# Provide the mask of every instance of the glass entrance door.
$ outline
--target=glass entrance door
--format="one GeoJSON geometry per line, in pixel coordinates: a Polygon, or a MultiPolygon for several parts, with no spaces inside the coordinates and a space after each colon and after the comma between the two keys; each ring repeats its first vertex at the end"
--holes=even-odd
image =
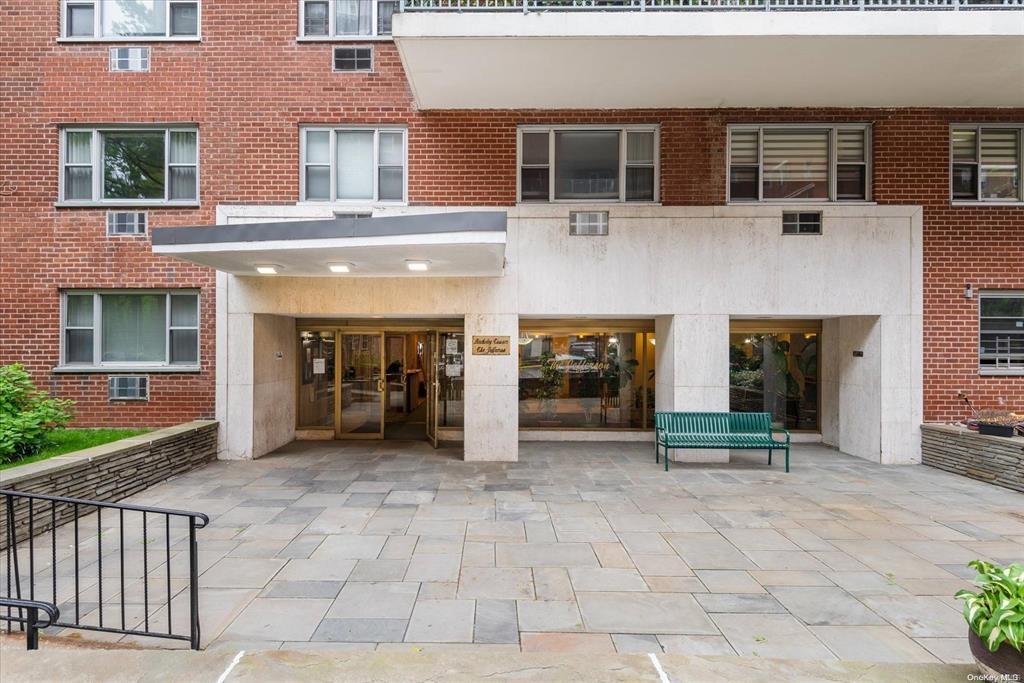
{"type": "Polygon", "coordinates": [[[385,398],[385,376],[383,364],[384,335],[380,333],[362,334],[340,334],[341,345],[339,381],[340,387],[340,411],[337,434],[338,438],[383,438],[385,398]]]}
{"type": "Polygon", "coordinates": [[[331,330],[302,330],[300,334],[300,373],[297,397],[297,427],[306,429],[335,431],[336,405],[335,379],[336,365],[335,332],[331,330]]]}
{"type": "Polygon", "coordinates": [[[437,423],[438,375],[438,334],[435,330],[425,334],[424,356],[425,384],[427,389],[426,414],[426,437],[436,449],[438,445],[437,423]]]}

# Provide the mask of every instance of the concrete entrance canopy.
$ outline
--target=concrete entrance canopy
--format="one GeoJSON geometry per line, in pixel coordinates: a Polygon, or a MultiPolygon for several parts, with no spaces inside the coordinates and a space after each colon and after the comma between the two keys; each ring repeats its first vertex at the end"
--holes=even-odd
{"type": "Polygon", "coordinates": [[[277,274],[295,277],[399,277],[408,276],[461,277],[494,277],[503,275],[506,243],[506,213],[497,211],[467,211],[378,217],[285,221],[248,224],[154,229],[152,251],[236,275],[256,275],[260,266],[271,266],[277,274]],[[411,263],[420,263],[425,270],[412,270],[411,263]]]}

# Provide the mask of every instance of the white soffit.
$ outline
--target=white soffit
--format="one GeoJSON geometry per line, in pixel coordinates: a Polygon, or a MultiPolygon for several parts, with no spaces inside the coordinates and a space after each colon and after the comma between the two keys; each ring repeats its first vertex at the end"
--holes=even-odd
{"type": "Polygon", "coordinates": [[[574,109],[770,107],[1024,107],[1024,11],[919,11],[675,12],[407,12],[395,17],[394,36],[418,106],[424,109],[570,108],[574,109]]]}
{"type": "Polygon", "coordinates": [[[158,228],[153,231],[153,252],[237,275],[260,277],[497,277],[503,275],[506,243],[505,214],[496,212],[454,212],[389,217],[256,223],[198,227],[158,228]],[[414,271],[409,268],[409,261],[428,263],[426,270],[414,271]],[[347,273],[331,272],[331,264],[346,264],[350,269],[347,273]],[[277,274],[260,275],[256,266],[273,266],[277,274]]]}

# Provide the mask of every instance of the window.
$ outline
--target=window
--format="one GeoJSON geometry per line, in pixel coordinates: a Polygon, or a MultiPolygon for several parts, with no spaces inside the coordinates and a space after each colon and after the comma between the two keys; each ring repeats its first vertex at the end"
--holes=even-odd
{"type": "Polygon", "coordinates": [[[870,127],[863,124],[814,127],[782,125],[755,126],[741,125],[729,126],[729,146],[728,201],[864,201],[870,199],[870,127]]]}
{"type": "Polygon", "coordinates": [[[1017,202],[1024,201],[1020,179],[1021,172],[1022,140],[1024,136],[1024,126],[1011,126],[997,124],[989,126],[954,126],[951,131],[951,195],[953,200],[992,202],[1017,202]]]}
{"type": "Polygon", "coordinates": [[[62,37],[66,39],[111,40],[133,39],[160,40],[166,39],[195,40],[200,36],[200,2],[196,0],[63,0],[63,24],[62,37]]]}
{"type": "Polygon", "coordinates": [[[520,324],[519,353],[519,423],[521,428],[645,429],[653,426],[655,375],[654,337],[649,325],[638,320],[635,326],[626,327],[623,321],[568,321],[564,324],[522,320],[520,324]]]}
{"type": "Polygon", "coordinates": [[[1024,374],[1024,292],[1009,292],[991,291],[981,293],[979,298],[980,306],[980,326],[979,368],[983,373],[994,374],[1024,374]]]}
{"type": "Polygon", "coordinates": [[[356,71],[369,72],[373,70],[373,49],[371,45],[366,47],[338,47],[334,49],[334,71],[356,71]]]}
{"type": "Polygon", "coordinates": [[[822,234],[822,214],[819,212],[785,212],[783,215],[783,234],[798,234],[805,235],[807,234],[818,235],[822,234]]]}
{"type": "Polygon", "coordinates": [[[819,321],[780,321],[733,320],[730,325],[729,344],[729,388],[730,412],[769,412],[774,425],[794,430],[815,431],[820,430],[819,413],[819,343],[821,326],[819,321]]]}
{"type": "Polygon", "coordinates": [[[372,202],[405,202],[406,132],[404,128],[359,128],[332,129],[310,128],[302,130],[302,200],[307,201],[372,202]]]}
{"type": "Polygon", "coordinates": [[[110,71],[131,71],[142,72],[149,71],[149,62],[150,52],[148,47],[116,47],[110,49],[109,59],[110,71]]]}
{"type": "Polygon", "coordinates": [[[146,234],[147,227],[147,216],[146,212],[116,212],[112,211],[107,213],[107,236],[128,235],[142,235],[146,234]]]}
{"type": "Polygon", "coordinates": [[[194,204],[198,202],[198,132],[193,129],[132,129],[65,129],[63,133],[61,202],[70,203],[95,203],[150,204],[175,203],[194,204]]]}
{"type": "Polygon", "coordinates": [[[110,401],[121,400],[148,400],[149,396],[148,391],[148,377],[144,376],[111,376],[108,381],[108,396],[110,401]]]}
{"type": "Polygon", "coordinates": [[[392,17],[399,9],[399,0],[300,0],[300,37],[311,38],[324,38],[360,36],[367,37],[390,36],[392,29],[392,17]]]}
{"type": "Polygon", "coordinates": [[[615,128],[552,128],[522,127],[519,132],[519,195],[522,202],[541,201],[657,201],[658,165],[658,130],[656,126],[630,126],[615,128]]]}
{"type": "Polygon", "coordinates": [[[609,212],[570,212],[570,235],[577,236],[603,236],[608,235],[609,225],[609,212]]]}
{"type": "Polygon", "coordinates": [[[95,292],[69,291],[64,293],[63,345],[62,364],[68,366],[103,367],[161,366],[195,368],[199,362],[199,293],[187,291],[147,291],[115,291],[95,292]]]}

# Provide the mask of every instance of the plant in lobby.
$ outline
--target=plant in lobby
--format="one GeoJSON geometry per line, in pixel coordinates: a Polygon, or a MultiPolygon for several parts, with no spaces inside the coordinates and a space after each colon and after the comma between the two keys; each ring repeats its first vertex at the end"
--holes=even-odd
{"type": "Polygon", "coordinates": [[[36,389],[28,373],[21,364],[0,366],[0,463],[12,462],[35,454],[46,445],[49,433],[67,424],[72,418],[71,410],[73,401],[53,398],[36,389]]]}
{"type": "Polygon", "coordinates": [[[963,590],[957,592],[954,597],[964,601],[964,616],[969,625],[969,639],[971,650],[983,672],[994,676],[1016,674],[1024,674],[1024,566],[1017,564],[1002,566],[975,559],[968,564],[979,573],[973,582],[980,588],[979,592],[963,590]]]}
{"type": "Polygon", "coordinates": [[[540,400],[541,413],[550,420],[555,418],[556,400],[561,394],[563,382],[564,372],[556,363],[552,362],[555,358],[554,354],[546,353],[541,356],[540,371],[541,369],[540,385],[535,393],[540,400]]]}

